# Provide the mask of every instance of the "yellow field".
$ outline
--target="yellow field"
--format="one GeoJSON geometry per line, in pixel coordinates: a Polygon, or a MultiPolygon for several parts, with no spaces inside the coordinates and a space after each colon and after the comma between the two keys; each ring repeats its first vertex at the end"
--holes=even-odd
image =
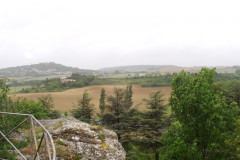
{"type": "MultiPolygon", "coordinates": [[[[26,98],[34,100],[37,100],[37,96],[38,97],[42,95],[50,94],[53,96],[55,105],[55,109],[63,112],[65,111],[69,111],[73,108],[73,104],[75,103],[76,105],[78,98],[79,100],[82,96],[83,92],[87,89],[89,93],[90,97],[92,97],[92,103],[94,103],[95,107],[95,112],[99,112],[99,102],[101,89],[104,88],[106,92],[107,96],[113,94],[113,90],[115,86],[109,85],[105,85],[101,86],[93,86],[81,88],[67,90],[67,91],[60,92],[44,93],[35,93],[17,94],[16,96],[26,97],[26,98]]],[[[133,107],[137,105],[137,109],[141,110],[146,109],[143,102],[142,101],[143,98],[148,98],[150,93],[154,91],[156,91],[160,89],[165,96],[165,98],[167,101],[170,95],[171,89],[170,87],[164,87],[144,88],[140,87],[142,86],[134,85],[132,89],[133,89],[133,107]]],[[[124,85],[118,85],[115,87],[122,88],[126,88],[126,86],[124,85]]]]}

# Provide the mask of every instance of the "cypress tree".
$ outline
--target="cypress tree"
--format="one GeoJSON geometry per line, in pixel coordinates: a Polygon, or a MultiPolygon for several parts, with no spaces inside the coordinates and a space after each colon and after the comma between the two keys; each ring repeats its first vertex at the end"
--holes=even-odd
{"type": "Polygon", "coordinates": [[[128,85],[126,88],[124,95],[124,107],[127,112],[131,107],[133,103],[132,98],[133,91],[132,90],[132,85],[128,85]]]}
{"type": "Polygon", "coordinates": [[[103,115],[106,107],[105,102],[106,97],[105,90],[103,87],[101,90],[100,102],[99,107],[101,114],[102,115],[103,115]]]}

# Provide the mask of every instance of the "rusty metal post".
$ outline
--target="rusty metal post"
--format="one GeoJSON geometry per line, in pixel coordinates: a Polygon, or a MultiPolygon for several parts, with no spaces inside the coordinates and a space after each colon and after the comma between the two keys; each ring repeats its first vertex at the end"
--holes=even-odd
{"type": "Polygon", "coordinates": [[[35,150],[36,152],[35,152],[37,155],[37,159],[39,160],[39,154],[37,153],[37,147],[38,149],[36,136],[35,132],[33,119],[34,118],[30,117],[31,125],[31,131],[33,135],[34,142],[35,146],[35,150]]]}
{"type": "Polygon", "coordinates": [[[46,153],[45,151],[46,157],[47,158],[51,160],[51,154],[49,146],[48,138],[46,132],[44,132],[45,136],[44,135],[45,141],[45,149],[46,153]],[[49,155],[46,154],[47,152],[48,154],[49,155]]]}
{"type": "MultiPolygon", "coordinates": [[[[29,114],[14,113],[4,112],[0,112],[0,114],[4,116],[5,119],[9,115],[25,116],[29,117],[27,118],[21,122],[15,127],[12,129],[5,135],[0,131],[0,137],[2,134],[2,136],[18,153],[23,159],[27,159],[26,158],[6,136],[8,135],[19,127],[25,122],[29,119],[30,121],[30,136],[31,158],[30,157],[31,160],[35,159],[39,160],[40,158],[40,151],[42,151],[41,153],[45,154],[45,160],[49,159],[50,160],[55,160],[56,158],[56,152],[54,143],[52,137],[48,131],[46,129],[33,115],[29,114]],[[38,146],[38,142],[36,138],[35,127],[35,125],[39,125],[43,130],[43,132],[42,137],[38,146]],[[45,143],[44,148],[41,148],[41,146],[43,139],[45,143]],[[49,143],[51,145],[51,149],[49,145],[49,143]]],[[[7,119],[3,123],[7,125],[7,119]]]]}

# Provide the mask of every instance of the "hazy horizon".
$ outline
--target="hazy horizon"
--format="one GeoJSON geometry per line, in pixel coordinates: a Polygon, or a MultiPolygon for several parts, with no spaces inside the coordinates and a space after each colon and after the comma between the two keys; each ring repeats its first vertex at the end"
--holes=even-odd
{"type": "Polygon", "coordinates": [[[35,64],[43,62],[53,62],[73,67],[77,67],[83,69],[97,69],[109,67],[132,65],[173,65],[186,67],[197,66],[230,66],[239,65],[240,54],[240,1],[208,0],[199,1],[183,0],[163,1],[147,0],[149,1],[137,0],[128,1],[126,0],[118,1],[104,0],[100,1],[94,0],[84,1],[70,0],[72,1],[55,0],[49,1],[45,0],[39,1],[24,0],[20,1],[14,0],[12,1],[2,1],[0,8],[0,68],[4,68],[25,65],[35,64]]]}
{"type": "MultiPolygon", "coordinates": [[[[222,66],[205,66],[207,65],[203,66],[205,65],[199,66],[180,66],[171,64],[163,65],[158,65],[146,64],[142,65],[141,64],[137,65],[130,65],[114,66],[109,66],[101,68],[94,69],[84,68],[75,67],[80,69],[99,70],[109,68],[125,67],[134,66],[169,66],[184,67],[207,67],[211,68],[212,67],[231,67],[238,66],[240,65],[236,65],[222,66]]],[[[0,68],[1,69],[15,67],[17,67],[29,65],[34,65],[44,63],[54,63],[59,64],[61,63],[51,62],[41,62],[37,63],[31,64],[26,64],[15,66],[6,67],[0,68]]],[[[60,64],[65,66],[68,67],[72,67],[76,68],[74,67],[75,66],[60,64]]]]}

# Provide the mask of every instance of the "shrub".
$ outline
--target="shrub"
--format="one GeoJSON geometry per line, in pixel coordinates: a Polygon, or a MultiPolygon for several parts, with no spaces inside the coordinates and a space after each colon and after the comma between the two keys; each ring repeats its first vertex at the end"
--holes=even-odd
{"type": "Polygon", "coordinates": [[[52,119],[56,119],[60,117],[61,117],[61,113],[57,110],[50,110],[49,114],[48,112],[48,117],[52,119]]]}

